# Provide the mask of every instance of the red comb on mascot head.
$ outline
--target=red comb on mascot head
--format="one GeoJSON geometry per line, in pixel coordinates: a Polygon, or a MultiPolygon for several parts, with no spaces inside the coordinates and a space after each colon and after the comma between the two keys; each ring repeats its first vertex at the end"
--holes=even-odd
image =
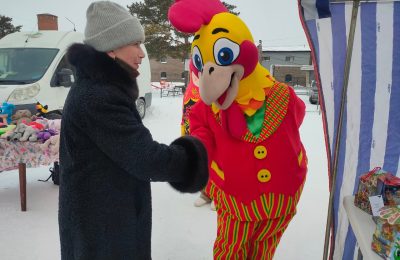
{"type": "Polygon", "coordinates": [[[169,10],[168,17],[173,26],[182,32],[189,33],[194,33],[200,29],[203,24],[208,24],[214,15],[223,12],[228,12],[227,8],[219,1],[211,1],[185,0],[177,0],[174,4],[169,10]]]}
{"type": "Polygon", "coordinates": [[[173,26],[183,32],[194,34],[191,50],[191,71],[199,78],[198,84],[201,100],[192,107],[189,115],[190,123],[190,134],[200,139],[208,149],[210,178],[206,191],[216,204],[218,216],[218,231],[213,253],[215,259],[272,259],[281,236],[295,213],[305,180],[307,169],[307,158],[305,150],[300,139],[299,128],[305,115],[305,106],[303,100],[299,99],[292,88],[274,79],[267,70],[258,61],[258,51],[251,34],[244,22],[237,16],[230,13],[219,0],[178,0],[170,7],[168,16],[173,26]]]}

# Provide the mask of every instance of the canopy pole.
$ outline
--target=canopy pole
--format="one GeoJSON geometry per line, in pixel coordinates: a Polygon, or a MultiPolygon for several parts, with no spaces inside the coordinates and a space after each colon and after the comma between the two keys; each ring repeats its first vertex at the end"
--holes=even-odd
{"type": "Polygon", "coordinates": [[[344,111],[347,100],[347,93],[350,70],[354,39],[355,31],[360,0],[353,0],[352,14],[349,35],[347,46],[346,57],[344,72],[344,77],[341,100],[341,103],[337,127],[337,131],[335,145],[334,150],[333,165],[331,171],[332,175],[328,208],[327,221],[325,235],[324,253],[323,258],[324,260],[328,260],[328,252],[330,251],[329,259],[332,259],[334,251],[335,241],[333,241],[334,236],[331,235],[334,231],[334,224],[333,220],[334,216],[333,207],[333,202],[335,195],[336,184],[336,180],[338,164],[339,151],[341,142],[340,138],[342,133],[343,115],[344,111]],[[331,246],[329,251],[329,245],[331,246]]]}

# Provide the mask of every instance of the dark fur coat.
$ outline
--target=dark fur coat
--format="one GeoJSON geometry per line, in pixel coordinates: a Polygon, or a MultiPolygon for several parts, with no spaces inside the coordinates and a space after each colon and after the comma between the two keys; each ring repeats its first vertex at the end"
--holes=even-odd
{"type": "Polygon", "coordinates": [[[77,77],[75,84],[71,88],[64,107],[62,123],[60,147],[60,163],[59,226],[62,260],[79,259],[151,259],[151,230],[152,214],[150,181],[169,182],[174,188],[182,192],[196,192],[204,187],[208,179],[207,156],[204,147],[198,140],[191,137],[180,137],[169,146],[155,142],[149,131],[143,124],[135,106],[138,90],[134,73],[129,73],[127,69],[104,53],[98,52],[85,44],[75,44],[70,47],[67,54],[70,62],[76,69],[77,77]]]}

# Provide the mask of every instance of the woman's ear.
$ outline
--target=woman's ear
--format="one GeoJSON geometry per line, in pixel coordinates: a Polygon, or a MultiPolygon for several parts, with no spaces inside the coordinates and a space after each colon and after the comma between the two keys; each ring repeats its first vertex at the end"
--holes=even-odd
{"type": "Polygon", "coordinates": [[[113,59],[115,60],[116,56],[115,52],[113,50],[108,52],[107,51],[107,55],[113,59]]]}

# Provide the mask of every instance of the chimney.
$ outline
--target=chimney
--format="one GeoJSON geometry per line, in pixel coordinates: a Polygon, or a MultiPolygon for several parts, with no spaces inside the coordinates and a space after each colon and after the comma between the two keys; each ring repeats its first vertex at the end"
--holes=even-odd
{"type": "Polygon", "coordinates": [[[48,14],[37,14],[38,24],[38,30],[53,30],[57,31],[58,29],[58,17],[54,15],[48,14]]]}
{"type": "Polygon", "coordinates": [[[259,44],[257,45],[258,53],[259,62],[262,63],[262,53],[263,55],[262,48],[262,40],[259,40],[259,44]]]}

